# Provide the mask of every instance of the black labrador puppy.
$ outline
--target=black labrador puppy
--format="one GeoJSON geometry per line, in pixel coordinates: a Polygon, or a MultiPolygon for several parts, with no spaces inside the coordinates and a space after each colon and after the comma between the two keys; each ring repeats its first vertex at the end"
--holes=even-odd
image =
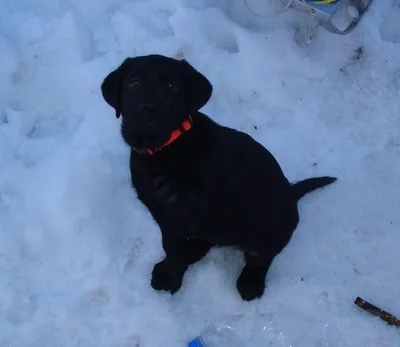
{"type": "Polygon", "coordinates": [[[157,290],[165,290],[175,293],[181,286],[184,274],[190,265],[200,260],[214,246],[238,246],[244,251],[246,264],[237,281],[237,288],[243,300],[251,300],[263,295],[266,275],[274,258],[288,243],[299,221],[297,202],[306,193],[334,182],[337,178],[329,177],[310,178],[295,184],[290,184],[272,154],[247,134],[220,125],[198,111],[211,97],[212,87],[209,81],[184,60],[180,61],[160,55],[149,55],[127,59],[104,79],[101,88],[105,101],[115,109],[117,118],[122,115],[121,133],[124,140],[131,148],[130,163],[132,185],[136,189],[138,197],[148,208],[161,230],[165,258],[153,267],[151,286],[157,290]]]}

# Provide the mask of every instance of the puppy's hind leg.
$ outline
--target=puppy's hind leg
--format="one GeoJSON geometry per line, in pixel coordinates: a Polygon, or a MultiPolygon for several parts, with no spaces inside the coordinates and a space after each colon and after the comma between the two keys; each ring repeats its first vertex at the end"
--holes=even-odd
{"type": "Polygon", "coordinates": [[[270,266],[276,254],[275,252],[271,252],[267,250],[261,253],[249,252],[245,252],[245,258],[246,264],[241,273],[237,281],[237,289],[243,300],[250,301],[260,297],[263,295],[265,288],[265,279],[270,266]]]}

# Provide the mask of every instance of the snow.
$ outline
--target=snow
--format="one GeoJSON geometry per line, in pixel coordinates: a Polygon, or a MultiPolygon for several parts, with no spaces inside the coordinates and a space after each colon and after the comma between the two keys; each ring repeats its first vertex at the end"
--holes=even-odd
{"type": "Polygon", "coordinates": [[[207,326],[238,313],[244,314],[256,326],[268,324],[267,316],[284,323],[280,327],[286,347],[293,341],[302,341],[292,347],[386,347],[400,346],[399,331],[356,307],[353,302],[357,295],[400,316],[400,265],[398,258],[400,215],[400,69],[400,2],[396,0],[377,0],[355,32],[348,36],[334,36],[320,28],[310,45],[297,43],[294,38],[296,29],[310,25],[310,18],[292,10],[276,18],[264,19],[252,15],[240,0],[160,0],[138,1],[108,0],[95,1],[67,0],[16,1],[1,0],[0,24],[0,346],[16,347],[107,346],[113,347],[184,346],[207,326]],[[101,97],[100,84],[104,77],[126,57],[151,53],[184,56],[214,84],[213,98],[202,110],[218,122],[247,132],[264,145],[276,156],[288,177],[293,181],[316,175],[335,175],[340,179],[327,189],[306,196],[300,203],[301,221],[291,242],[275,260],[268,275],[268,286],[263,298],[249,303],[241,301],[234,284],[244,261],[239,251],[228,249],[215,250],[188,271],[181,289],[175,296],[153,291],[149,284],[152,266],[163,257],[158,228],[131,189],[128,162],[129,150],[122,141],[114,113],[101,97]],[[335,335],[334,340],[322,338],[326,324],[335,335]],[[354,52],[362,46],[362,55],[354,52]]]}

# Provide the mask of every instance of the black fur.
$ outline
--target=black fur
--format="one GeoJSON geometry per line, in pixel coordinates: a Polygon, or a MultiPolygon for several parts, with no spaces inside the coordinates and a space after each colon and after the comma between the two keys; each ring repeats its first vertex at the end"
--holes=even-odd
{"type": "Polygon", "coordinates": [[[150,148],[158,147],[168,140],[170,135],[190,114],[193,118],[193,128],[175,141],[153,156],[141,155],[132,150],[130,161],[132,184],[136,190],[139,198],[148,208],[161,230],[163,247],[166,254],[164,260],[154,266],[151,283],[154,289],[175,292],[179,290],[185,272],[190,264],[197,262],[214,246],[239,246],[245,254],[246,264],[237,281],[237,288],[243,300],[251,300],[263,295],[265,284],[265,277],[273,259],[288,243],[299,221],[297,202],[304,194],[334,182],[335,178],[327,177],[313,178],[291,185],[284,175],[279,165],[270,152],[246,134],[220,125],[198,111],[210,98],[212,91],[211,83],[188,63],[157,55],[127,58],[121,66],[106,77],[102,85],[104,99],[115,109],[117,117],[122,114],[121,132],[126,143],[131,147],[150,148]]]}

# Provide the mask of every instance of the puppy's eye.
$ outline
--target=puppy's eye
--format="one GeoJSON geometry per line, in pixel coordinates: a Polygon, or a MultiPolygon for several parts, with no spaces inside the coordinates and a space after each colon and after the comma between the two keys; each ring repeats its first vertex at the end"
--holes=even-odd
{"type": "Polygon", "coordinates": [[[131,77],[130,79],[129,77],[128,83],[127,83],[130,88],[138,88],[140,85],[140,79],[136,77],[131,77]]]}
{"type": "Polygon", "coordinates": [[[167,85],[170,90],[172,90],[172,92],[176,94],[179,93],[179,89],[177,85],[175,83],[171,82],[169,82],[168,85],[167,85]]]}

